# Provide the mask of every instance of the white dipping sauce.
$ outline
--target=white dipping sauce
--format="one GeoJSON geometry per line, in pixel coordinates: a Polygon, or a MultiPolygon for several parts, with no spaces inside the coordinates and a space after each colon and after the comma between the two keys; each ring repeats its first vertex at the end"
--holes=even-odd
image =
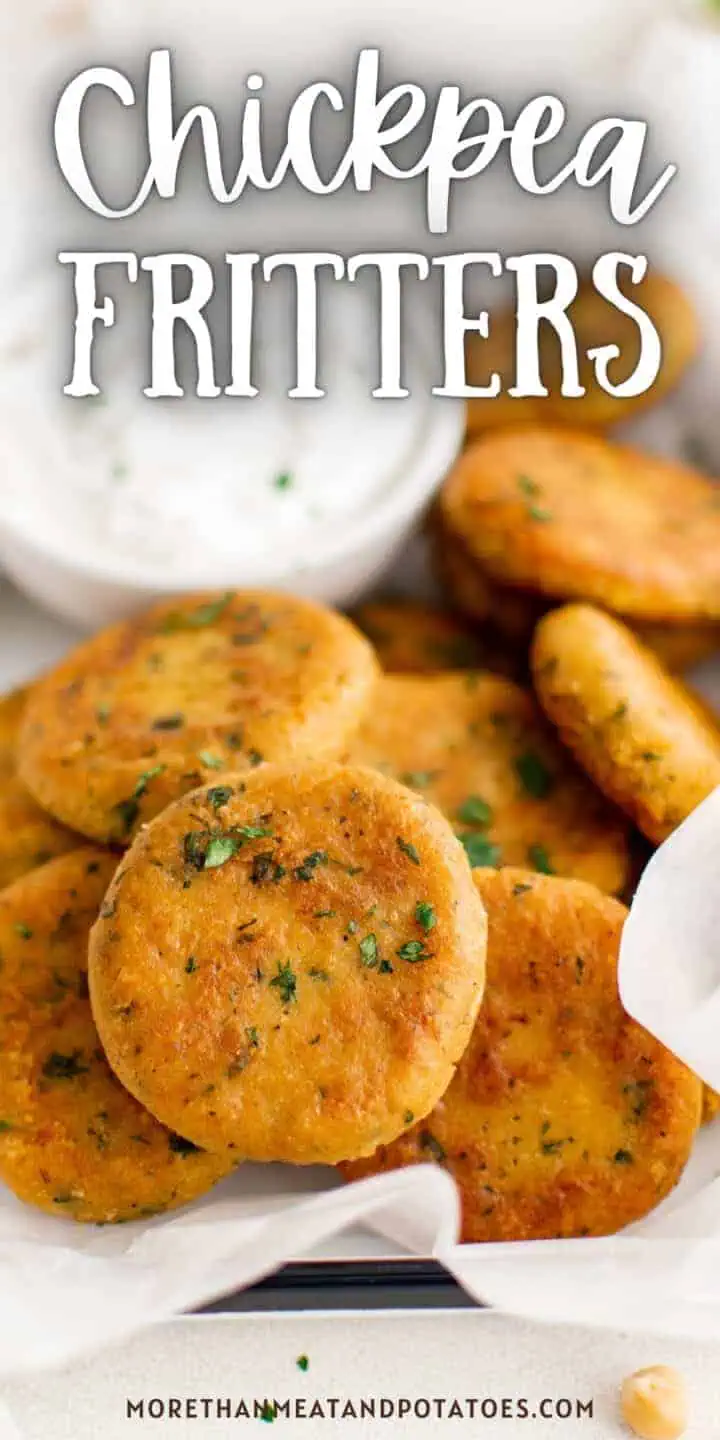
{"type": "Polygon", "coordinates": [[[316,556],[340,549],[353,525],[396,491],[421,452],[431,416],[430,375],[407,345],[407,400],[375,401],[369,392],[377,384],[378,318],[365,292],[337,282],[323,304],[319,351],[319,382],[327,392],[323,400],[291,401],[285,392],[293,382],[294,320],[287,303],[268,306],[256,348],[258,397],[251,399],[151,401],[142,395],[147,337],[130,345],[120,332],[121,305],[115,332],[96,328],[96,377],[104,393],[94,400],[65,398],[55,352],[51,356],[47,308],[40,317],[19,309],[0,338],[0,516],[62,558],[151,577],[155,585],[259,582],[299,570],[316,556]]]}

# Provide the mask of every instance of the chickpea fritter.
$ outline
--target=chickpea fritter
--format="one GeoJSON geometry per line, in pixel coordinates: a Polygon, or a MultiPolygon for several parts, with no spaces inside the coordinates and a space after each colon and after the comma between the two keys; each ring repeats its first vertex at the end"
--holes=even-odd
{"type": "Polygon", "coordinates": [[[649,315],[659,334],[663,348],[662,369],[650,390],[641,396],[621,398],[610,395],[597,383],[588,350],[614,343],[621,353],[609,366],[609,379],[617,385],[632,374],[638,363],[640,342],[637,324],[602,297],[588,279],[581,283],[575,300],[568,310],[577,342],[580,382],[587,394],[573,399],[561,395],[562,367],[559,340],[552,326],[543,323],[539,330],[540,373],[549,395],[538,397],[513,397],[506,392],[515,384],[517,323],[515,308],[509,308],[492,317],[487,341],[472,333],[468,336],[466,365],[469,384],[487,385],[493,373],[501,375],[502,391],[496,398],[472,398],[468,403],[467,429],[471,436],[489,429],[542,423],[601,430],[618,423],[655,404],[674,388],[699,348],[698,318],[686,293],[670,279],[652,271],[636,286],[620,278],[620,289],[649,315]]]}
{"type": "Polygon", "coordinates": [[[710,719],[707,710],[622,623],[590,605],[572,605],[550,612],[537,627],[531,658],[537,693],[546,712],[566,744],[602,792],[623,808],[651,842],[662,843],[720,782],[720,732],[710,719]]]}
{"type": "MultiPolygon", "coordinates": [[[[438,574],[452,602],[458,610],[502,635],[514,654],[527,648],[539,619],[554,605],[563,603],[563,596],[554,598],[527,590],[491,582],[460,540],[440,527],[435,527],[435,558],[438,574]]],[[[675,673],[682,673],[711,658],[720,651],[720,625],[698,623],[677,624],[635,621],[631,627],[642,641],[655,652],[669,670],[675,673]]]]}
{"type": "Polygon", "coordinates": [[[484,984],[484,913],[464,852],[441,815],[409,791],[380,775],[355,767],[316,765],[297,769],[268,766],[248,776],[229,775],[177,802],[137,837],[108,893],[107,903],[90,939],[90,981],[94,1014],[112,1066],[125,1085],[165,1123],[208,1149],[262,1161],[329,1163],[371,1150],[400,1133],[408,1114],[426,1115],[447,1086],[471,1032],[484,984]]]}
{"type": "Polygon", "coordinates": [[[27,690],[17,690],[0,698],[0,781],[14,774],[16,769],[16,754],[18,737],[27,699],[27,690]]]}
{"type": "Polygon", "coordinates": [[[702,1087],[698,1079],[622,1011],[617,988],[617,960],[625,907],[584,883],[510,870],[476,872],[475,879],[488,914],[487,988],[473,1037],[447,1093],[429,1117],[372,1157],[341,1167],[349,1180],[431,1160],[447,1168],[459,1187],[462,1203],[462,1239],[467,1242],[548,1239],[612,1234],[651,1211],[676,1184],[687,1161],[700,1120],[702,1087]]]}
{"type": "Polygon", "coordinates": [[[512,657],[501,649],[496,636],[480,632],[477,627],[468,625],[452,613],[424,603],[401,599],[390,599],[383,601],[369,602],[357,609],[353,617],[360,628],[372,641],[383,669],[387,673],[435,674],[451,670],[470,670],[486,668],[498,673],[510,673],[516,670],[512,657]]]}
{"type": "Polygon", "coordinates": [[[456,462],[440,496],[441,524],[460,541],[490,580],[553,598],[588,599],[634,621],[715,624],[720,620],[720,488],[691,468],[578,431],[541,428],[494,433],[468,447],[456,462]]]}
{"type": "Polygon", "coordinates": [[[354,762],[369,765],[415,789],[447,816],[464,843],[472,865],[525,865],[550,873],[567,874],[591,881],[610,893],[623,890],[630,868],[627,824],[597,794],[558,746],[532,696],[511,681],[481,672],[428,677],[388,676],[381,681],[372,715],[366,720],[350,753],[354,762]]]}
{"type": "Polygon", "coordinates": [[[0,901],[0,1178],[24,1201],[54,1215],[79,1221],[101,1223],[139,1219],[185,1204],[203,1194],[231,1168],[225,1158],[207,1156],[158,1124],[120,1085],[105,1061],[90,1009],[87,978],[87,939],[118,860],[106,852],[88,847],[55,860],[2,892],[0,901]]]}
{"type": "Polygon", "coordinates": [[[20,739],[19,766],[21,777],[41,805],[62,822],[93,839],[126,845],[137,828],[175,799],[225,769],[252,768],[266,760],[289,761],[338,755],[359,723],[370,701],[379,668],[370,644],[347,619],[310,601],[263,591],[236,592],[186,597],[160,603],[140,616],[109,628],[82,645],[32,690],[20,739]]]}
{"type": "Polygon", "coordinates": [[[0,891],[23,876],[59,856],[79,847],[83,843],[76,834],[59,824],[39,807],[19,780],[12,777],[0,780],[0,891]]]}

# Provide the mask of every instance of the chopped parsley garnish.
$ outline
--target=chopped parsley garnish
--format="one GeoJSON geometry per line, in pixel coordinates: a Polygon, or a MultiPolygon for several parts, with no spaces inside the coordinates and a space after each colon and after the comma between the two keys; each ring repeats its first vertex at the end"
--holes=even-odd
{"type": "Polygon", "coordinates": [[[415,916],[416,920],[427,934],[435,927],[437,920],[436,914],[434,908],[429,902],[424,901],[420,901],[416,903],[415,916]]]}
{"type": "Polygon", "coordinates": [[[303,1354],[298,1357],[296,1363],[298,1368],[303,1372],[307,1372],[309,1368],[309,1359],[307,1355],[303,1354]]]}
{"type": "Polygon", "coordinates": [[[254,856],[250,872],[251,883],[258,885],[268,881],[276,883],[284,877],[286,873],[285,867],[277,863],[272,852],[263,852],[254,856]]]}
{"type": "Polygon", "coordinates": [[[533,752],[526,752],[515,759],[515,770],[526,793],[534,798],[541,799],[546,797],[552,789],[554,784],[554,777],[541,757],[533,752]]]}
{"type": "Polygon", "coordinates": [[[203,750],[198,753],[198,758],[204,767],[210,769],[218,770],[222,768],[223,762],[222,758],[207,750],[203,750]]]}
{"type": "Polygon", "coordinates": [[[546,849],[542,844],[534,844],[528,847],[528,860],[534,866],[535,870],[542,874],[551,875],[556,873],[553,867],[546,849]]]}
{"type": "Polygon", "coordinates": [[[493,821],[493,812],[490,806],[482,797],[474,795],[467,797],[457,812],[458,819],[462,824],[487,828],[493,821]]]}
{"type": "Polygon", "coordinates": [[[473,832],[458,836],[465,850],[470,864],[472,868],[487,867],[496,867],[500,865],[502,854],[500,847],[490,841],[485,837],[473,832]]]}
{"type": "Polygon", "coordinates": [[[103,726],[107,724],[112,712],[111,705],[104,703],[97,706],[95,713],[96,719],[99,725],[103,726]]]}
{"type": "Polygon", "coordinates": [[[314,912],[314,918],[322,919],[323,918],[335,918],[337,911],[330,909],[326,910],[319,910],[314,912]]]}
{"type": "Polygon", "coordinates": [[[423,1130],[419,1137],[419,1141],[420,1147],[430,1155],[435,1162],[442,1163],[446,1160],[446,1152],[443,1146],[431,1132],[427,1130],[423,1130]]]}
{"type": "Polygon", "coordinates": [[[280,491],[285,491],[291,488],[293,484],[293,475],[289,472],[285,471],[280,473],[275,476],[272,483],[274,488],[280,491]]]}
{"type": "Polygon", "coordinates": [[[324,969],[313,967],[308,972],[309,978],[321,982],[329,982],[330,978],[329,973],[324,969]]]}
{"type": "Polygon", "coordinates": [[[206,798],[209,805],[216,811],[224,806],[231,799],[233,792],[232,788],[228,786],[218,786],[210,788],[207,792],[206,798]]]}
{"type": "Polygon", "coordinates": [[[266,1400],[261,1409],[259,1417],[262,1422],[267,1423],[274,1423],[277,1415],[276,1405],[266,1400]]]}
{"type": "Polygon", "coordinates": [[[160,628],[160,633],[171,633],[179,631],[200,629],[212,626],[223,614],[235,597],[235,592],[229,591],[215,601],[204,604],[187,614],[180,612],[171,612],[164,620],[160,628]]]}
{"type": "Polygon", "coordinates": [[[518,487],[525,496],[537,496],[540,492],[540,485],[530,477],[524,474],[520,474],[517,478],[518,487]]]}
{"type": "Polygon", "coordinates": [[[552,1139],[548,1138],[551,1127],[550,1121],[545,1121],[541,1128],[541,1139],[540,1146],[541,1152],[545,1155],[555,1155],[560,1153],[565,1144],[571,1143],[569,1139],[552,1139]]]}
{"type": "Polygon", "coordinates": [[[381,959],[379,966],[379,974],[389,974],[394,973],[394,968],[389,960],[385,959],[381,959]]]}
{"type": "Polygon", "coordinates": [[[552,512],[547,509],[531,503],[527,508],[528,517],[536,523],[548,523],[553,519],[552,512]]]}
{"type": "Polygon", "coordinates": [[[295,868],[294,875],[297,880],[308,882],[313,878],[314,871],[320,866],[328,864],[328,857],[327,852],[318,850],[313,852],[306,857],[299,866],[295,868]]]}
{"type": "Polygon", "coordinates": [[[525,882],[519,882],[513,885],[512,895],[518,897],[532,890],[533,888],[532,884],[525,882]]]}
{"type": "Polygon", "coordinates": [[[276,988],[280,993],[282,1004],[289,1004],[297,1000],[297,979],[290,963],[281,961],[278,965],[278,973],[270,982],[271,988],[276,988]]]}
{"type": "Polygon", "coordinates": [[[204,853],[202,868],[206,870],[218,868],[223,866],[236,855],[241,847],[241,839],[233,834],[222,835],[212,836],[208,843],[204,853]]]}
{"type": "Polygon", "coordinates": [[[397,837],[397,845],[401,852],[413,863],[419,867],[421,863],[420,856],[415,846],[401,837],[397,837]]]}
{"type": "Polygon", "coordinates": [[[630,1165],[634,1163],[634,1158],[631,1152],[625,1149],[620,1149],[615,1152],[613,1159],[614,1163],[618,1165],[630,1165]]]}
{"type": "Polygon", "coordinates": [[[142,773],[139,777],[132,795],[127,799],[118,803],[114,808],[122,821],[126,831],[130,830],[134,824],[139,814],[139,807],[138,800],[146,793],[149,783],[164,772],[166,768],[165,764],[160,764],[142,773]]]}
{"type": "Polygon", "coordinates": [[[42,1067],[42,1074],[49,1079],[63,1081],[77,1079],[80,1075],[88,1073],[89,1067],[81,1063],[82,1059],[82,1051],[78,1049],[68,1054],[53,1052],[48,1056],[42,1067]]]}
{"type": "Polygon", "coordinates": [[[14,926],[15,931],[22,939],[27,940],[32,939],[33,931],[25,922],[17,922],[14,926]]]}
{"type": "Polygon", "coordinates": [[[413,1124],[415,1119],[414,1113],[409,1110],[405,1112],[404,1119],[404,1125],[409,1126],[413,1124]]]}
{"type": "Polygon", "coordinates": [[[187,961],[185,967],[185,973],[192,974],[196,972],[198,968],[198,964],[196,959],[194,956],[190,956],[187,961]]]}
{"type": "Polygon", "coordinates": [[[379,959],[377,938],[374,933],[370,933],[363,938],[359,943],[359,948],[362,964],[367,968],[376,968],[379,959]]]}
{"type": "Polygon", "coordinates": [[[418,963],[428,958],[428,954],[423,941],[412,940],[405,943],[397,949],[396,953],[398,957],[410,963],[418,963]]]}
{"type": "Polygon", "coordinates": [[[7,1120],[0,1119],[0,1134],[9,1132],[14,1128],[13,1123],[7,1120]]]}
{"type": "Polygon", "coordinates": [[[182,728],[185,722],[185,717],[180,711],[169,715],[158,717],[152,724],[153,731],[170,731],[182,728]]]}

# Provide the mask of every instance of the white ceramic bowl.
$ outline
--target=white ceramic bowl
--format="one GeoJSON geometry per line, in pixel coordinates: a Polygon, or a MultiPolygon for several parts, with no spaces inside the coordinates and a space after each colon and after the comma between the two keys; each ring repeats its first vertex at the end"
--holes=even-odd
{"type": "Polygon", "coordinates": [[[428,402],[426,431],[402,480],[393,484],[373,508],[340,530],[294,569],[269,570],[265,555],[261,582],[247,568],[218,575],[217,567],[209,564],[206,576],[195,571],[185,588],[180,578],[170,583],[145,566],[124,561],[115,556],[67,556],[53,542],[54,537],[0,511],[0,562],[17,587],[58,617],[89,630],[114,622],[164,595],[182,590],[230,588],[262,583],[263,587],[287,590],[340,607],[350,605],[386,569],[411,534],[459,450],[464,434],[464,406],[449,400],[428,402]]]}

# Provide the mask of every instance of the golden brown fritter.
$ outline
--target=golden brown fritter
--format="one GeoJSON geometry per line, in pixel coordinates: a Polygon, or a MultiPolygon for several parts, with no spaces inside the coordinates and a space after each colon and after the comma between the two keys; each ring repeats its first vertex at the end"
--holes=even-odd
{"type": "Polygon", "coordinates": [[[78,836],[56,822],[40,808],[19,780],[11,777],[0,781],[0,890],[52,859],[79,847],[82,843],[78,836]]]}
{"type": "Polygon", "coordinates": [[[372,641],[384,671],[391,673],[433,674],[449,670],[495,668],[488,663],[493,656],[493,647],[478,632],[450,613],[424,603],[399,598],[365,603],[356,610],[353,617],[360,628],[372,641]]]}
{"type": "Polygon", "coordinates": [[[353,761],[373,767],[414,788],[443,812],[463,839],[472,864],[523,864],[592,881],[608,892],[622,891],[629,874],[628,827],[591,787],[556,742],[531,695],[510,681],[483,673],[425,677],[387,676],[380,682],[376,702],[351,751],[353,761]]]}
{"type": "Polygon", "coordinates": [[[0,901],[0,1178],[23,1200],[57,1216],[98,1223],[134,1220],[190,1202],[229,1171],[227,1160],[205,1155],[158,1124],[120,1085],[105,1061],[90,1009],[87,980],[87,939],[117,862],[108,852],[86,847],[54,861],[2,892],[0,901]]]}
{"type": "Polygon", "coordinates": [[[444,1098],[426,1120],[371,1158],[341,1167],[350,1180],[430,1160],[446,1166],[460,1188],[463,1214],[462,1237],[467,1242],[579,1237],[612,1234],[651,1211],[678,1181],[688,1158],[700,1120],[702,1086],[695,1076],[622,1011],[617,988],[617,954],[626,911],[621,904],[578,882],[508,870],[476,872],[476,881],[489,917],[487,993],[468,1049],[444,1098]]]}
{"type": "Polygon", "coordinates": [[[348,620],[310,601],[262,591],[241,591],[224,594],[186,597],[159,604],[140,616],[106,630],[81,646],[32,690],[20,741],[20,774],[40,804],[66,824],[95,839],[125,844],[140,824],[221,769],[254,767],[266,760],[289,761],[338,754],[370,702],[378,667],[370,644],[348,620]]]}
{"type": "Polygon", "coordinates": [[[709,1087],[704,1087],[703,1096],[703,1123],[707,1124],[713,1121],[720,1112],[720,1094],[709,1087]]]}
{"type": "Polygon", "coordinates": [[[0,698],[0,780],[15,773],[16,765],[16,752],[18,736],[27,698],[27,690],[17,690],[0,698]]]}
{"type": "MultiPolygon", "coordinates": [[[[502,634],[515,656],[529,644],[537,622],[554,605],[563,603],[562,597],[551,597],[519,588],[491,582],[479,564],[459,539],[437,525],[434,532],[434,550],[437,572],[453,604],[463,613],[502,634]]],[[[682,673],[709,659],[720,650],[720,626],[700,623],[677,624],[635,621],[631,627],[644,643],[656,653],[668,669],[675,673],[682,673]]]]}
{"type": "Polygon", "coordinates": [[[538,625],[531,657],[537,693],[546,712],[565,743],[605,795],[623,808],[651,842],[662,842],[720,782],[720,731],[711,721],[706,707],[665,670],[658,659],[619,621],[590,605],[571,605],[551,612],[538,625]]]}
{"type": "Polygon", "coordinates": [[[581,283],[576,300],[568,309],[577,341],[580,382],[587,394],[574,399],[561,396],[562,367],[559,341],[552,326],[542,324],[539,331],[540,374],[549,393],[546,397],[511,397],[506,391],[516,383],[516,309],[511,307],[491,317],[489,339],[483,340],[475,334],[468,335],[466,365],[469,384],[488,385],[493,372],[501,375],[502,391],[496,398],[472,398],[468,403],[468,430],[470,434],[503,427],[548,424],[604,430],[659,402],[676,384],[699,348],[698,319],[688,296],[676,283],[654,271],[636,286],[620,277],[620,289],[650,316],[659,334],[663,349],[661,370],[652,388],[642,396],[623,398],[608,395],[596,381],[592,361],[587,358],[587,350],[615,343],[621,355],[609,365],[609,380],[616,385],[630,377],[638,363],[640,346],[638,326],[597,293],[590,279],[581,283]]]}
{"type": "Polygon", "coordinates": [[[442,523],[493,581],[540,593],[548,598],[590,599],[633,621],[715,624],[720,618],[720,489],[693,469],[581,432],[537,428],[492,434],[470,446],[457,461],[444,486],[440,501],[442,523]]]}
{"type": "Polygon", "coordinates": [[[372,1149],[401,1132],[407,1114],[426,1115],[447,1086],[470,1034],[484,983],[484,913],[464,853],[442,816],[415,795],[372,771],[324,764],[298,769],[268,766],[247,776],[230,775],[180,800],[137,837],[111,888],[90,943],[90,979],[94,1014],[112,1066],[127,1087],[163,1121],[200,1145],[249,1159],[328,1164],[372,1149]]]}

